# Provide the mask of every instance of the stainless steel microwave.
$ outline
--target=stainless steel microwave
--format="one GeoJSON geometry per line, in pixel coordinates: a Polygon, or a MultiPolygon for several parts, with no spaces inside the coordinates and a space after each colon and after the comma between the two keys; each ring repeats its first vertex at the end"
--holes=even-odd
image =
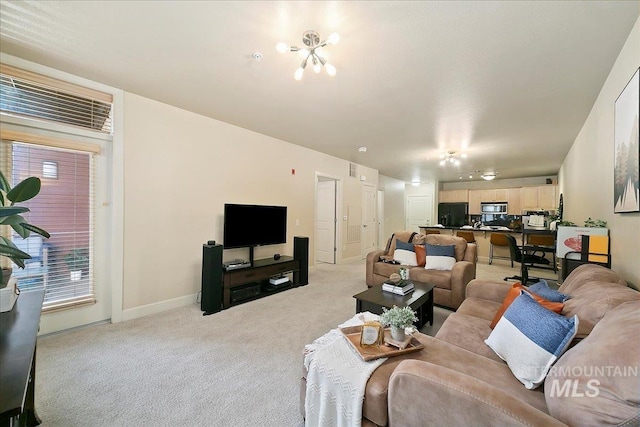
{"type": "Polygon", "coordinates": [[[506,214],[508,211],[508,207],[507,203],[481,203],[481,211],[482,213],[491,214],[506,214]]]}

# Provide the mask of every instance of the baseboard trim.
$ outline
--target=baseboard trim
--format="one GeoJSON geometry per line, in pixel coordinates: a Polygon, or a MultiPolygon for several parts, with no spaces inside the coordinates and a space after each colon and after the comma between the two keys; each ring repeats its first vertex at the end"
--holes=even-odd
{"type": "Polygon", "coordinates": [[[198,293],[159,302],[133,308],[129,309],[123,310],[122,315],[122,321],[130,320],[178,308],[190,305],[195,303],[198,293]]]}

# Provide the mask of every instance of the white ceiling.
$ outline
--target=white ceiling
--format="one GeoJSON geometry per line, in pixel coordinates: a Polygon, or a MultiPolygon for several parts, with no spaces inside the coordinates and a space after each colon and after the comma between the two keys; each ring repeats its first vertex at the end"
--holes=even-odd
{"type": "Polygon", "coordinates": [[[434,179],[457,182],[460,173],[497,169],[500,178],[555,175],[585,120],[613,64],[640,13],[639,1],[430,1],[426,2],[354,1],[311,2],[265,1],[190,2],[184,1],[0,1],[0,44],[1,51],[283,140],[378,169],[381,174],[408,181],[434,179]],[[301,60],[294,53],[280,54],[274,50],[278,40],[301,46],[302,33],[311,28],[325,37],[336,30],[342,38],[337,45],[325,48],[329,61],[337,67],[336,77],[307,71],[299,83],[292,77],[301,60]],[[438,155],[445,150],[466,151],[469,156],[460,167],[438,167],[438,155]],[[250,57],[255,51],[264,55],[259,63],[250,57]],[[357,152],[362,145],[369,147],[366,153],[357,152]]]}

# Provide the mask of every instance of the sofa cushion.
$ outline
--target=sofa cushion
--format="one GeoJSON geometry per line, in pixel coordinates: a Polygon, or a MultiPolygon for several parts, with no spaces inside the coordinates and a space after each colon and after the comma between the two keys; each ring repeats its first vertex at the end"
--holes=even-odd
{"type": "Polygon", "coordinates": [[[617,273],[605,267],[594,264],[584,264],[574,269],[564,281],[559,288],[559,291],[568,295],[572,295],[578,288],[590,282],[596,281],[616,283],[625,287],[627,286],[626,281],[621,278],[617,273]]]}
{"type": "Polygon", "coordinates": [[[427,243],[425,245],[427,256],[446,256],[455,258],[455,245],[433,245],[427,243]]]}
{"type": "Polygon", "coordinates": [[[509,307],[485,342],[506,362],[513,373],[528,389],[536,388],[543,382],[550,367],[568,347],[576,333],[579,322],[577,316],[568,319],[542,307],[527,292],[522,292],[509,307]]]}
{"type": "Polygon", "coordinates": [[[414,245],[411,243],[404,242],[400,240],[396,239],[396,244],[395,248],[396,250],[400,249],[409,251],[414,252],[414,245]]]}
{"type": "Polygon", "coordinates": [[[597,281],[591,281],[579,287],[574,287],[572,298],[566,301],[562,314],[568,317],[577,315],[580,320],[578,331],[576,338],[583,338],[587,336],[598,322],[602,319],[607,312],[621,304],[628,301],[640,300],[640,292],[634,290],[625,286],[621,286],[617,283],[597,281]]]}
{"type": "Polygon", "coordinates": [[[490,320],[458,312],[456,312],[449,315],[447,319],[438,331],[435,338],[437,338],[492,360],[504,363],[484,341],[490,335],[491,331],[489,327],[490,320]]]}
{"type": "MultiPolygon", "coordinates": [[[[467,241],[463,238],[455,236],[445,235],[429,234],[424,237],[424,242],[433,245],[455,245],[455,257],[457,261],[463,260],[467,246],[467,241]]],[[[427,253],[428,255],[428,248],[427,253]]]]}
{"type": "Polygon", "coordinates": [[[363,405],[363,416],[377,424],[383,426],[388,424],[388,405],[387,400],[389,381],[392,373],[401,362],[408,359],[417,359],[440,365],[463,373],[493,385],[540,410],[547,413],[543,392],[526,390],[513,376],[504,362],[490,360],[459,347],[433,337],[418,333],[413,334],[426,347],[420,351],[390,358],[374,371],[367,383],[363,405]]]}
{"type": "Polygon", "coordinates": [[[503,301],[502,305],[495,314],[491,323],[490,328],[493,329],[511,303],[520,295],[521,291],[527,292],[540,304],[544,307],[556,313],[561,314],[564,304],[560,302],[552,302],[530,291],[520,283],[515,283],[503,301]]]}
{"type": "Polygon", "coordinates": [[[451,290],[451,278],[452,274],[451,271],[439,270],[427,270],[421,267],[414,267],[410,269],[410,273],[409,275],[410,279],[432,284],[437,288],[451,290]]]}
{"type": "Polygon", "coordinates": [[[640,424],[640,380],[639,376],[640,356],[640,341],[637,334],[640,329],[640,301],[631,301],[611,309],[593,329],[590,335],[565,353],[550,371],[544,386],[545,396],[550,415],[569,425],[580,426],[628,426],[640,424]]]}
{"type": "Polygon", "coordinates": [[[417,266],[417,259],[416,252],[403,249],[396,248],[394,252],[394,261],[398,262],[402,265],[413,266],[417,266]]]}
{"type": "Polygon", "coordinates": [[[540,281],[530,286],[528,290],[549,301],[556,302],[564,302],[570,298],[570,296],[564,294],[554,289],[550,288],[546,280],[542,279],[540,281]]]}
{"type": "Polygon", "coordinates": [[[425,262],[425,269],[430,270],[436,270],[451,271],[456,262],[455,257],[445,256],[435,256],[427,255],[425,262]]]}
{"type": "Polygon", "coordinates": [[[404,230],[406,231],[399,231],[394,233],[389,240],[387,245],[385,258],[386,257],[389,259],[393,259],[393,255],[396,247],[396,241],[398,240],[403,242],[412,243],[414,238],[418,233],[410,231],[404,230]]]}
{"type": "Polygon", "coordinates": [[[416,245],[418,244],[414,245],[414,250],[416,254],[417,261],[417,265],[423,267],[425,266],[426,260],[426,249],[424,245],[416,245]]]}

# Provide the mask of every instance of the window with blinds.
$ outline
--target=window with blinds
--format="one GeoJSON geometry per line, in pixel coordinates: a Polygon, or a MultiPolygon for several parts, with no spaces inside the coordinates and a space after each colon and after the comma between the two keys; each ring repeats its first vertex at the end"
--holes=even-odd
{"type": "Polygon", "coordinates": [[[31,210],[23,215],[27,221],[48,231],[51,237],[46,239],[34,233],[24,240],[7,227],[2,233],[11,233],[12,241],[22,250],[30,254],[32,258],[25,261],[25,269],[14,268],[13,275],[18,281],[18,287],[22,290],[44,287],[45,291],[43,310],[48,311],[95,302],[93,271],[93,153],[66,149],[54,148],[20,142],[3,140],[2,154],[9,153],[10,163],[7,168],[12,172],[4,175],[15,185],[27,177],[34,176],[41,178],[42,186],[40,192],[36,197],[20,204],[31,210]]]}
{"type": "Polygon", "coordinates": [[[18,281],[18,287],[22,290],[45,288],[44,311],[48,311],[95,302],[93,272],[93,201],[94,197],[93,168],[94,161],[92,152],[51,147],[14,141],[2,140],[2,169],[6,177],[14,185],[30,176],[40,177],[42,185],[40,193],[34,198],[20,204],[29,208],[30,212],[23,214],[27,222],[38,226],[48,231],[52,237],[46,239],[34,233],[24,240],[9,227],[1,233],[9,234],[16,246],[33,256],[22,270],[13,265],[13,275],[18,281]]]}
{"type": "Polygon", "coordinates": [[[112,96],[107,94],[13,67],[0,63],[0,112],[16,116],[55,122],[109,134],[112,134],[112,96]]]}

